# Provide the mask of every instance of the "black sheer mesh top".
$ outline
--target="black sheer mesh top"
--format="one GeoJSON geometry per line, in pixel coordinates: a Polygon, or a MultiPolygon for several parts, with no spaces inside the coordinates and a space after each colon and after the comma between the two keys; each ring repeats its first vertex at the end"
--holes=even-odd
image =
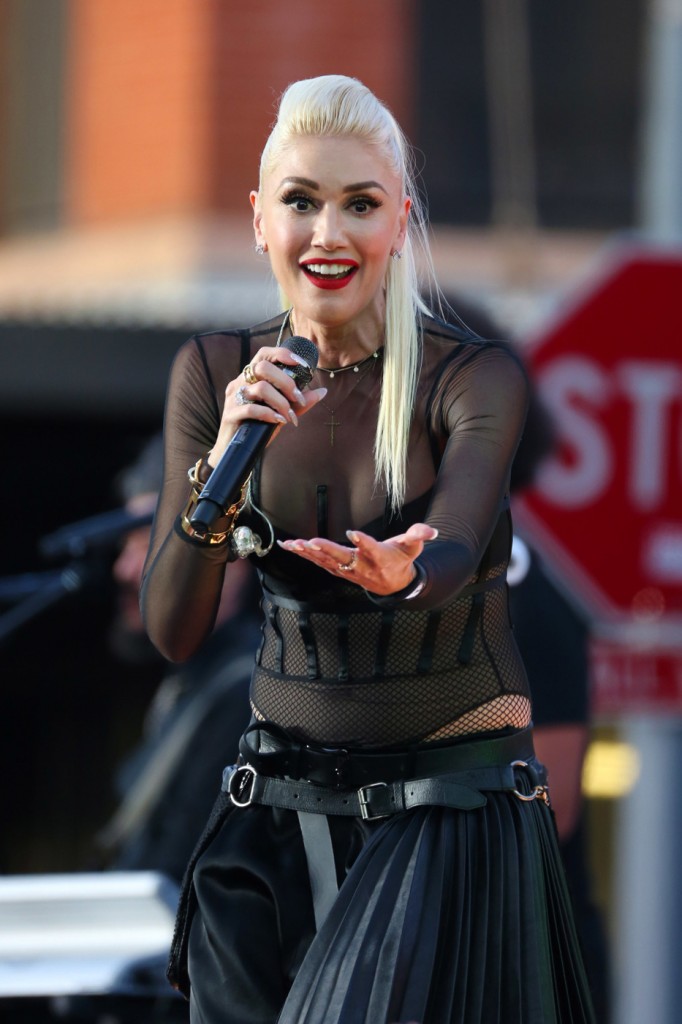
{"type": "MultiPolygon", "coordinates": [[[[346,530],[356,528],[382,539],[401,532],[414,522],[427,522],[440,532],[417,560],[427,586],[409,601],[375,597],[346,579],[339,579],[275,545],[258,563],[263,585],[263,636],[255,661],[251,697],[254,716],[277,723],[301,739],[329,746],[387,747],[440,740],[455,735],[529,724],[529,687],[510,627],[505,577],[511,542],[508,490],[510,469],[526,416],[527,384],[523,368],[508,347],[476,338],[455,327],[424,317],[423,356],[408,453],[408,487],[401,514],[391,516],[385,495],[374,481],[373,447],[382,376],[382,353],[353,371],[327,375],[317,371],[311,386],[327,386],[327,397],[299,420],[299,427],[284,426],[269,445],[252,477],[251,502],[269,518],[277,538],[324,536],[346,544],[346,530]]],[[[276,345],[282,316],[248,331],[217,332],[195,336],[181,348],[173,364],[166,407],[164,481],[152,536],[141,597],[149,636],[166,656],[180,661],[194,653],[212,629],[225,571],[230,571],[226,547],[202,547],[180,531],[178,518],[190,495],[186,470],[211,448],[217,435],[226,385],[261,347],[276,345]]],[[[247,509],[240,518],[265,538],[268,531],[257,512],[247,509]]]]}

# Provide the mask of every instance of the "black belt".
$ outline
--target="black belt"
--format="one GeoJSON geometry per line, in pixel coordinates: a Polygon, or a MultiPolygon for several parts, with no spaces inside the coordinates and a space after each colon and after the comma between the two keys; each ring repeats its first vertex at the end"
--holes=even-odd
{"type": "Polygon", "coordinates": [[[252,725],[242,737],[239,746],[241,767],[248,764],[260,775],[286,777],[293,780],[304,780],[335,789],[351,790],[376,782],[390,782],[418,777],[505,765],[515,761],[532,762],[535,758],[531,727],[512,734],[450,744],[391,752],[336,748],[321,748],[298,743],[277,727],[252,725]]]}
{"type": "Polygon", "coordinates": [[[304,812],[361,817],[366,820],[384,817],[418,806],[437,805],[468,809],[486,804],[485,791],[509,791],[524,800],[546,797],[546,775],[544,767],[535,759],[531,728],[505,736],[435,748],[424,748],[410,752],[382,753],[319,749],[295,744],[290,748],[283,748],[283,734],[270,728],[250,727],[240,741],[240,764],[225,768],[222,789],[228,793],[235,806],[244,807],[256,803],[304,812]]]}
{"type": "Polygon", "coordinates": [[[234,806],[243,807],[258,804],[307,813],[361,817],[365,820],[373,820],[421,806],[446,806],[463,810],[469,810],[484,806],[486,802],[485,791],[508,791],[524,801],[531,801],[539,797],[547,800],[544,770],[536,761],[513,761],[507,765],[443,774],[435,777],[370,783],[353,791],[340,792],[314,783],[261,776],[251,765],[229,766],[223,773],[223,790],[228,792],[234,806]],[[520,777],[528,778],[530,786],[521,783],[520,777]]]}

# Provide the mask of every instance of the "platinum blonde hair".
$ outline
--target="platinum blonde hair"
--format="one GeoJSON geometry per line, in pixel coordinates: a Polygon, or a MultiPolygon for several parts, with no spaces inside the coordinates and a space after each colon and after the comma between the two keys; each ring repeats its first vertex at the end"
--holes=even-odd
{"type": "MultiPolygon", "coordinates": [[[[385,486],[393,512],[400,508],[405,498],[408,441],[421,359],[421,333],[419,312],[430,312],[422,297],[418,268],[426,279],[423,291],[432,296],[439,295],[429,249],[427,218],[417,185],[413,154],[405,135],[392,114],[365,85],[356,79],[338,75],[328,75],[295,82],[286,89],[281,98],[277,118],[262,153],[260,168],[260,189],[265,176],[286,146],[301,136],[346,136],[361,139],[378,147],[386,156],[402,182],[403,194],[412,200],[401,260],[388,259],[385,280],[386,312],[384,348],[384,375],[374,448],[376,485],[385,486]]],[[[289,305],[286,295],[281,294],[284,304],[289,305]]]]}

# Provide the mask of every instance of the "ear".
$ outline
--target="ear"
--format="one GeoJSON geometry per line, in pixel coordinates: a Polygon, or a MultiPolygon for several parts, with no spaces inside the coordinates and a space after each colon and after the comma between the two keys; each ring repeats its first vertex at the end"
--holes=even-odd
{"type": "Polygon", "coordinates": [[[402,250],[406,236],[409,213],[411,206],[411,198],[405,197],[398,217],[399,229],[393,244],[393,249],[402,250]]]}
{"type": "Polygon", "coordinates": [[[264,249],[268,247],[262,229],[262,211],[260,207],[260,196],[258,191],[252,190],[249,196],[254,213],[253,220],[253,224],[256,244],[263,245],[264,249]]]}

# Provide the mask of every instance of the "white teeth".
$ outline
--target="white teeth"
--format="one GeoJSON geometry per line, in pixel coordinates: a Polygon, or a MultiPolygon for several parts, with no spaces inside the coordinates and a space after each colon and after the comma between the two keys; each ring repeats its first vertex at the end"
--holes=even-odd
{"type": "Polygon", "coordinates": [[[344,274],[350,271],[353,267],[343,264],[307,264],[306,269],[314,273],[325,276],[330,276],[344,274]]]}

